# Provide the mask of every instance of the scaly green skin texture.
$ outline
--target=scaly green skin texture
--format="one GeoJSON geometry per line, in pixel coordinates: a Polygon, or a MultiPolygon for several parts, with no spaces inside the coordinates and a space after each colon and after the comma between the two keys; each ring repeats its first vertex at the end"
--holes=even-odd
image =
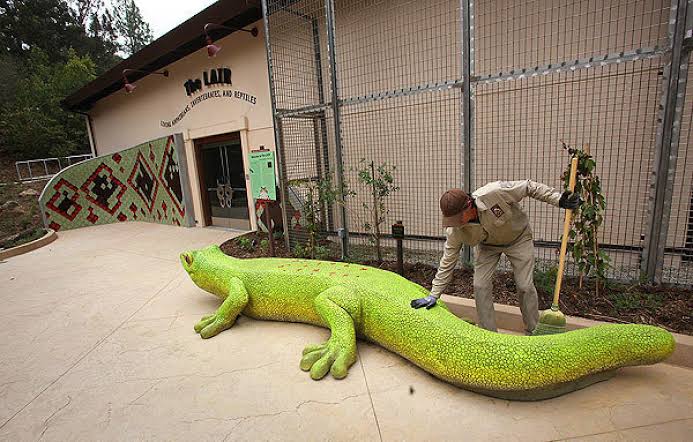
{"type": "Polygon", "coordinates": [[[204,338],[209,338],[232,326],[239,314],[259,319],[309,323],[331,329],[331,337],[324,343],[305,347],[300,365],[314,379],[321,379],[329,372],[336,378],[343,378],[356,360],[356,336],[368,339],[398,354],[439,378],[461,387],[488,393],[554,391],[582,380],[588,376],[626,366],[658,363],[668,357],[674,350],[674,337],[663,329],[645,325],[607,325],[546,336],[514,336],[489,332],[464,322],[448,311],[441,301],[431,310],[410,308],[410,301],[428,294],[424,288],[394,273],[360,265],[320,261],[276,258],[242,260],[226,256],[216,245],[181,254],[181,262],[193,281],[201,288],[223,299],[222,305],[214,314],[203,317],[194,328],[204,338]]]}

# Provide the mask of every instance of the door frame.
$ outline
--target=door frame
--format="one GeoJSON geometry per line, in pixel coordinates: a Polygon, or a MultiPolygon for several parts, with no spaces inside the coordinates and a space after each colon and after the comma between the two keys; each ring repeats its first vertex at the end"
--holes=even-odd
{"type": "MultiPolygon", "coordinates": [[[[201,199],[202,207],[202,216],[205,226],[212,226],[212,219],[209,198],[206,185],[206,177],[204,168],[204,164],[202,160],[202,145],[223,142],[238,141],[241,145],[241,150],[244,162],[243,167],[245,173],[245,157],[242,142],[242,137],[240,131],[235,131],[222,134],[214,135],[201,138],[193,139],[193,145],[201,199]]],[[[248,221],[252,227],[252,222],[250,218],[251,213],[249,210],[249,217],[248,221]]]]}

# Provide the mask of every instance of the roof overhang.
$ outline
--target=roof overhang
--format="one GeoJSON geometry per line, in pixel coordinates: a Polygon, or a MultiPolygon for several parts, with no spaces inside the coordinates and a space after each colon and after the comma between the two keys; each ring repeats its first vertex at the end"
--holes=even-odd
{"type": "MultiPolygon", "coordinates": [[[[210,6],[167,33],[81,88],[61,101],[61,105],[69,111],[86,112],[99,100],[112,94],[123,87],[123,69],[134,69],[150,72],[159,70],[207,45],[203,28],[206,23],[214,23],[237,29],[244,27],[262,18],[262,8],[259,0],[220,0],[210,6]]],[[[210,28],[210,36],[216,40],[237,31],[210,28]]],[[[133,83],[148,73],[128,73],[128,80],[133,83]]]]}

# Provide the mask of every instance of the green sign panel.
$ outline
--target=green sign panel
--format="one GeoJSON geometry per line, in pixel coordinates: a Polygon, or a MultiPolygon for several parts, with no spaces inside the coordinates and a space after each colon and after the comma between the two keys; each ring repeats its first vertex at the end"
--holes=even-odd
{"type": "Polygon", "coordinates": [[[252,197],[257,200],[276,200],[275,158],[275,153],[272,151],[251,151],[249,155],[249,163],[252,197]]]}

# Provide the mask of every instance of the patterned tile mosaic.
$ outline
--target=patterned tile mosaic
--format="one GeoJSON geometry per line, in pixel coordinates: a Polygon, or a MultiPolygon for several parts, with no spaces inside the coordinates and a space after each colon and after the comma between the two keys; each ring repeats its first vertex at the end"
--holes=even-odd
{"type": "Polygon", "coordinates": [[[49,227],[55,230],[65,230],[94,225],[128,221],[142,221],[175,225],[186,225],[186,210],[180,173],[180,165],[173,135],[151,141],[113,154],[88,160],[63,170],[49,181],[40,199],[40,206],[49,227]]]}

